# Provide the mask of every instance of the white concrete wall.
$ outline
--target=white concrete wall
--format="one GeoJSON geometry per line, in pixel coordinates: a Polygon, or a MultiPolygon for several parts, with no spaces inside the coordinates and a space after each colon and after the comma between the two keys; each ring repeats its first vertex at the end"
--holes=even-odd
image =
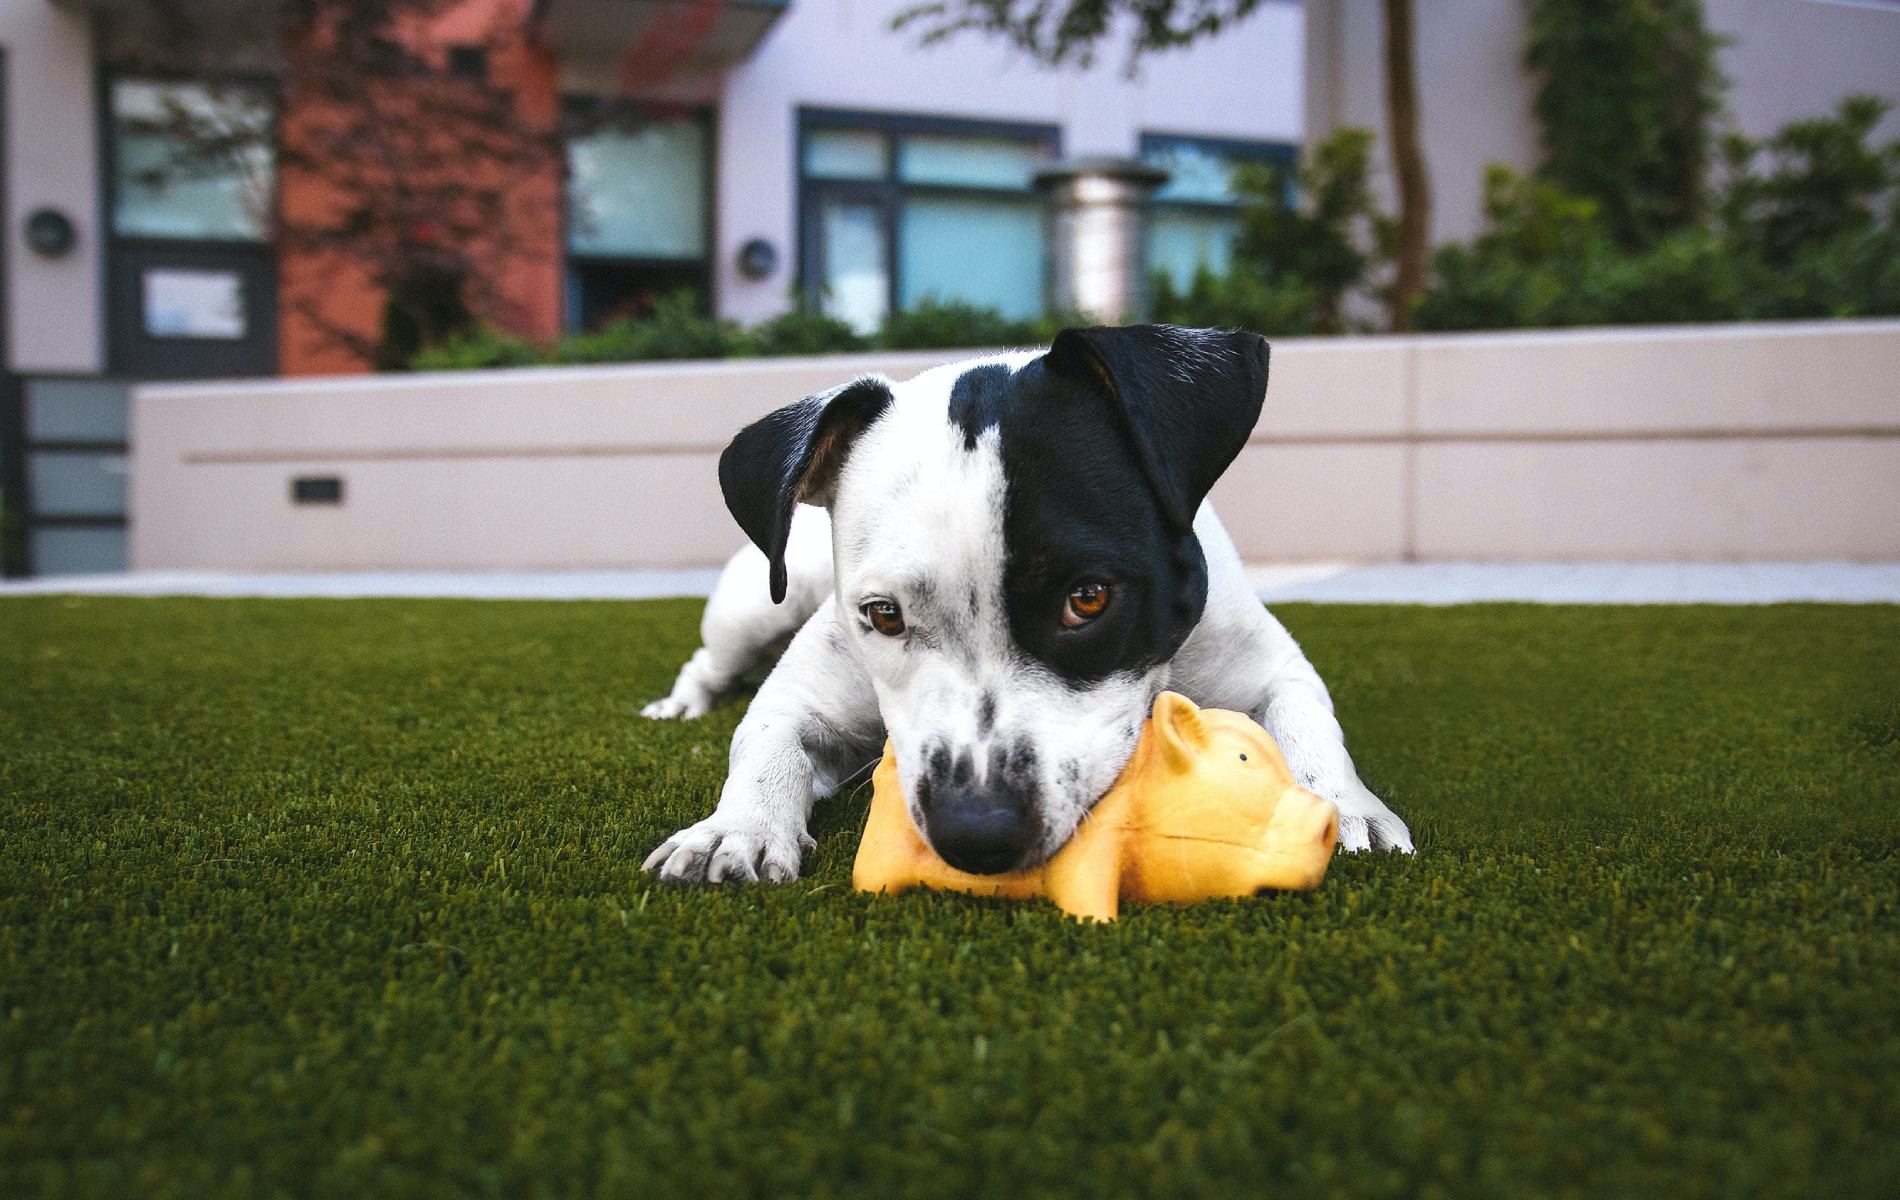
{"type": "Polygon", "coordinates": [[[5,231],[9,363],[17,371],[92,372],[103,368],[102,252],[95,80],[90,22],[86,16],[43,0],[0,0],[0,47],[5,49],[5,231]],[[62,259],[47,259],[25,248],[21,231],[27,214],[41,207],[53,207],[70,217],[78,232],[76,248],[62,259]]]}
{"type": "MultiPolygon", "coordinates": [[[[1433,198],[1433,242],[1467,238],[1482,229],[1482,176],[1486,162],[1501,162],[1527,171],[1539,161],[1538,129],[1530,108],[1535,82],[1523,71],[1524,0],[1436,0],[1418,6],[1416,48],[1422,134],[1433,198]]],[[[1709,28],[1730,41],[1718,58],[1732,85],[1726,97],[1735,129],[1761,137],[1792,120],[1825,115],[1848,93],[1869,92],[1896,102],[1878,136],[1900,138],[1900,4],[1849,0],[1703,0],[1709,28]]],[[[1316,141],[1343,124],[1384,130],[1383,37],[1379,4],[1366,0],[1307,0],[1307,138],[1316,141]]],[[[1387,208],[1393,205],[1388,149],[1380,140],[1378,185],[1387,208]]]]}
{"type": "MultiPolygon", "coordinates": [[[[1289,340],[1276,344],[1265,416],[1215,497],[1244,555],[1252,561],[1900,559],[1900,320],[1375,339],[1289,340]]],[[[772,408],[870,369],[902,378],[950,356],[929,353],[342,379],[145,386],[135,397],[131,551],[134,567],[251,570],[666,567],[716,565],[743,540],[719,499],[717,455],[734,430],[772,408]],[[335,474],[345,481],[340,507],[292,506],[288,493],[294,476],[335,474]]]]}
{"type": "Polygon", "coordinates": [[[912,0],[797,0],[750,59],[730,74],[719,107],[717,290],[722,314],[753,322],[785,309],[796,270],[796,110],[803,106],[1055,124],[1061,128],[1063,152],[1133,155],[1142,131],[1296,142],[1303,136],[1302,15],[1298,4],[1268,0],[1248,19],[1206,44],[1146,59],[1137,78],[1125,75],[1122,49],[1106,48],[1093,69],[1045,70],[997,39],[969,33],[931,47],[918,47],[916,32],[894,33],[889,24],[912,0]],[[735,269],[738,247],[760,236],[780,247],[780,269],[764,281],[745,280],[735,269]]]}

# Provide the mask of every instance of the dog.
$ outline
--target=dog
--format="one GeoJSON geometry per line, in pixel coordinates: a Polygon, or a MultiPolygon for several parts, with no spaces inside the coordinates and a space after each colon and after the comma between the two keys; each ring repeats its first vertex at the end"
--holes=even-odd
{"type": "Polygon", "coordinates": [[[1252,716],[1277,740],[1297,780],[1338,807],[1341,848],[1412,851],[1409,828],[1359,780],[1325,685],[1287,630],[1261,604],[1207,495],[1256,427],[1267,389],[1269,344],[1252,333],[1137,325],[1064,330],[1049,347],[945,365],[900,382],[869,375],[780,409],[738,432],[719,460],[719,478],[728,508],[751,541],[723,570],[703,614],[702,641],[668,695],[642,710],[651,719],[693,718],[784,647],[735,732],[722,794],[712,815],[665,840],[642,865],[665,881],[789,882],[801,868],[810,810],[877,759],[888,736],[911,818],[938,856],[956,869],[991,875],[1038,864],[1064,845],[1128,762],[1155,697],[1163,689],[1252,716]]]}

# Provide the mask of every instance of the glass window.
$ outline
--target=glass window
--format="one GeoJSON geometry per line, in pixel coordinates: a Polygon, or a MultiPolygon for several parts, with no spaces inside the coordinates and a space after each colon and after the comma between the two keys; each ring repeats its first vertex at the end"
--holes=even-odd
{"type": "Polygon", "coordinates": [[[1239,219],[1230,215],[1157,210],[1150,221],[1147,261],[1150,270],[1164,272],[1177,292],[1186,291],[1200,267],[1204,267],[1216,276],[1225,275],[1231,264],[1233,243],[1239,231],[1239,219]]]}
{"type": "Polygon", "coordinates": [[[925,300],[955,301],[997,310],[1010,319],[1039,315],[1044,306],[1044,216],[1039,203],[949,198],[911,199],[904,207],[899,249],[902,266],[902,307],[910,308],[925,300]]]}
{"type": "Polygon", "coordinates": [[[1234,179],[1238,167],[1245,163],[1274,166],[1289,172],[1288,201],[1292,201],[1290,172],[1296,156],[1291,146],[1272,143],[1248,143],[1145,134],[1142,140],[1142,160],[1171,173],[1168,181],[1156,194],[1148,232],[1146,259],[1149,271],[1164,274],[1177,291],[1186,289],[1202,267],[1219,276],[1231,267],[1233,245],[1240,229],[1234,179]]]}
{"type": "Polygon", "coordinates": [[[888,171],[888,137],[880,132],[840,130],[817,130],[807,136],[804,154],[804,167],[807,177],[846,179],[883,179],[888,171]]]}
{"type": "Polygon", "coordinates": [[[1234,158],[1228,154],[1186,141],[1171,140],[1153,145],[1143,156],[1145,161],[1170,173],[1169,181],[1155,194],[1158,201],[1183,200],[1230,204],[1236,199],[1233,190],[1234,158]]]}
{"type": "Polygon", "coordinates": [[[1048,160],[1045,147],[1038,143],[1002,138],[929,135],[911,135],[902,140],[900,175],[905,182],[955,186],[1019,189],[1030,188],[1034,172],[1048,160]]]}
{"type": "Polygon", "coordinates": [[[28,454],[29,508],[36,516],[59,517],[122,517],[126,514],[127,458],[123,453],[76,451],[34,450],[28,454]]]}
{"type": "Polygon", "coordinates": [[[248,331],[242,276],[236,271],[153,268],[141,273],[144,333],[153,337],[226,340],[242,340],[248,331]]]}
{"type": "Polygon", "coordinates": [[[51,576],[118,572],[126,569],[126,529],[116,527],[41,527],[31,530],[30,541],[31,566],[36,574],[51,576]]]}
{"type": "Polygon", "coordinates": [[[158,238],[259,241],[267,238],[275,189],[273,110],[268,98],[254,91],[195,83],[117,80],[111,85],[113,185],[112,227],[119,235],[158,238]]]}
{"type": "Polygon", "coordinates": [[[825,114],[805,129],[801,150],[804,276],[808,300],[862,332],[873,332],[895,309],[911,308],[929,300],[991,308],[1010,318],[1032,317],[1045,309],[1046,230],[1043,204],[1031,191],[1034,172],[1055,155],[1056,134],[1033,127],[979,126],[969,130],[908,118],[825,114]]]}
{"type": "Polygon", "coordinates": [[[93,379],[29,379],[25,384],[27,438],[34,441],[124,442],[127,437],[129,388],[121,382],[93,379]]]}
{"type": "Polygon", "coordinates": [[[887,318],[890,300],[890,275],[887,257],[883,206],[878,202],[834,197],[820,201],[820,230],[824,280],[823,311],[847,323],[860,333],[873,333],[887,318]]]}
{"type": "Polygon", "coordinates": [[[629,258],[701,258],[707,246],[706,126],[698,120],[670,120],[596,130],[569,140],[568,243],[572,254],[629,258]]]}

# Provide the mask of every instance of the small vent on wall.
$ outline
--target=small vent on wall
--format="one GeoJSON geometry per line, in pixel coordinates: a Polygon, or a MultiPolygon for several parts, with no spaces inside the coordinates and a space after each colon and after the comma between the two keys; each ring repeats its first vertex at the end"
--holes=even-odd
{"type": "Polygon", "coordinates": [[[308,477],[297,477],[292,480],[291,495],[294,504],[305,505],[338,505],[342,503],[343,490],[341,477],[335,476],[312,476],[308,477]]]}

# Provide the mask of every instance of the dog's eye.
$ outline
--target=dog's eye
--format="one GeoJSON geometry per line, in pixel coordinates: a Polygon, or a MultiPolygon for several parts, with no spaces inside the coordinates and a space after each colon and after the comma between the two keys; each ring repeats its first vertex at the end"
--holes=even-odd
{"type": "Polygon", "coordinates": [[[906,628],[900,609],[895,603],[887,600],[873,600],[862,605],[860,611],[878,633],[893,637],[903,634],[906,628]]]}
{"type": "Polygon", "coordinates": [[[1076,585],[1068,594],[1062,616],[1062,624],[1068,628],[1075,628],[1099,618],[1108,606],[1111,594],[1109,585],[1099,581],[1088,581],[1076,585]]]}

